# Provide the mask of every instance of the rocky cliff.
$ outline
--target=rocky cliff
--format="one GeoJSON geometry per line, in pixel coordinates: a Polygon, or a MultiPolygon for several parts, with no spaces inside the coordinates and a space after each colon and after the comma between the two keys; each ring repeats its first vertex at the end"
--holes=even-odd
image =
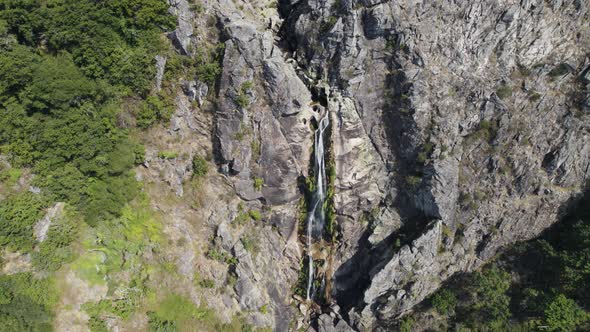
{"type": "MultiPolygon", "coordinates": [[[[535,237],[559,218],[562,208],[579,193],[590,174],[590,41],[589,4],[584,1],[406,1],[354,0],[204,1],[197,13],[185,0],[170,0],[173,11],[179,18],[178,30],[170,35],[183,55],[193,57],[207,43],[223,42],[222,72],[215,86],[204,87],[204,82],[191,81],[178,100],[209,98],[213,117],[201,133],[188,125],[173,130],[206,137],[228,194],[209,209],[208,226],[221,249],[237,258],[235,294],[213,306],[220,310],[248,310],[253,324],[283,331],[310,323],[321,331],[378,329],[408,312],[454,274],[476,269],[509,244],[535,237]],[[304,243],[298,233],[305,200],[305,179],[310,177],[314,128],[324,111],[331,117],[328,158],[336,174],[331,182],[336,231],[323,258],[331,263],[325,275],[331,287],[324,306],[310,305],[292,295],[299,275],[306,273],[300,265],[304,243]],[[227,226],[245,209],[262,209],[264,222],[253,234],[260,247],[256,258],[244,249],[240,230],[227,226]],[[255,311],[269,303],[270,314],[255,311]]],[[[200,117],[205,108],[182,102],[176,117],[200,117]]]]}

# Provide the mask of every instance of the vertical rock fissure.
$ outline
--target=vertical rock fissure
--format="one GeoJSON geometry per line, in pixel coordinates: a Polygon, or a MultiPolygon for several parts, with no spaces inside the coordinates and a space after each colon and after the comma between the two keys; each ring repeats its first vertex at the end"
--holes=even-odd
{"type": "Polygon", "coordinates": [[[324,134],[330,122],[327,112],[319,123],[318,128],[315,133],[314,154],[314,161],[315,189],[312,194],[311,203],[307,218],[307,247],[308,269],[308,279],[306,295],[306,300],[313,300],[317,290],[314,286],[314,274],[313,245],[314,239],[322,240],[325,221],[325,201],[327,193],[327,183],[325,167],[324,144],[324,134]]]}

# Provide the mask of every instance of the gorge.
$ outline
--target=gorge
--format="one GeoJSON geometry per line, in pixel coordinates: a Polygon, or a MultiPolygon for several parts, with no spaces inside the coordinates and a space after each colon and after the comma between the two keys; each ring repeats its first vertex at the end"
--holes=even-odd
{"type": "Polygon", "coordinates": [[[93,331],[405,331],[570,330],[590,328],[587,257],[590,238],[586,210],[590,172],[590,3],[578,0],[395,0],[126,0],[106,2],[64,0],[56,2],[0,3],[0,82],[0,135],[0,222],[3,265],[0,277],[0,316],[26,330],[93,331]],[[27,326],[23,303],[30,303],[36,318],[27,326]],[[25,289],[24,284],[48,289],[47,294],[25,289]],[[534,277],[545,273],[551,284],[534,277]]]}

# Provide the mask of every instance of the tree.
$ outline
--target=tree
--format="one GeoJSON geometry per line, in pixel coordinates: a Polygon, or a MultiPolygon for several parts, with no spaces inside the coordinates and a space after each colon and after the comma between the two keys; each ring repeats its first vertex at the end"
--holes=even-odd
{"type": "Polygon", "coordinates": [[[550,331],[572,331],[580,324],[587,320],[588,316],[573,300],[568,298],[562,294],[558,294],[551,303],[550,302],[545,310],[545,321],[550,331]]]}

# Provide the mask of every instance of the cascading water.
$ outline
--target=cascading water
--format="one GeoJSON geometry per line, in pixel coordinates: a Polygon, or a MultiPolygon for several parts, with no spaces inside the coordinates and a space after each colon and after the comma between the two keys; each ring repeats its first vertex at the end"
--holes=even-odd
{"type": "Polygon", "coordinates": [[[315,291],[313,284],[314,274],[314,270],[312,252],[312,243],[314,237],[321,238],[322,232],[324,228],[325,214],[324,207],[324,203],[326,196],[326,190],[327,184],[325,170],[324,147],[323,136],[325,131],[329,124],[329,115],[327,114],[320,120],[318,128],[315,133],[314,173],[316,178],[316,184],[315,189],[312,195],[311,208],[308,213],[307,222],[307,237],[308,271],[307,300],[313,299],[315,291]]]}

